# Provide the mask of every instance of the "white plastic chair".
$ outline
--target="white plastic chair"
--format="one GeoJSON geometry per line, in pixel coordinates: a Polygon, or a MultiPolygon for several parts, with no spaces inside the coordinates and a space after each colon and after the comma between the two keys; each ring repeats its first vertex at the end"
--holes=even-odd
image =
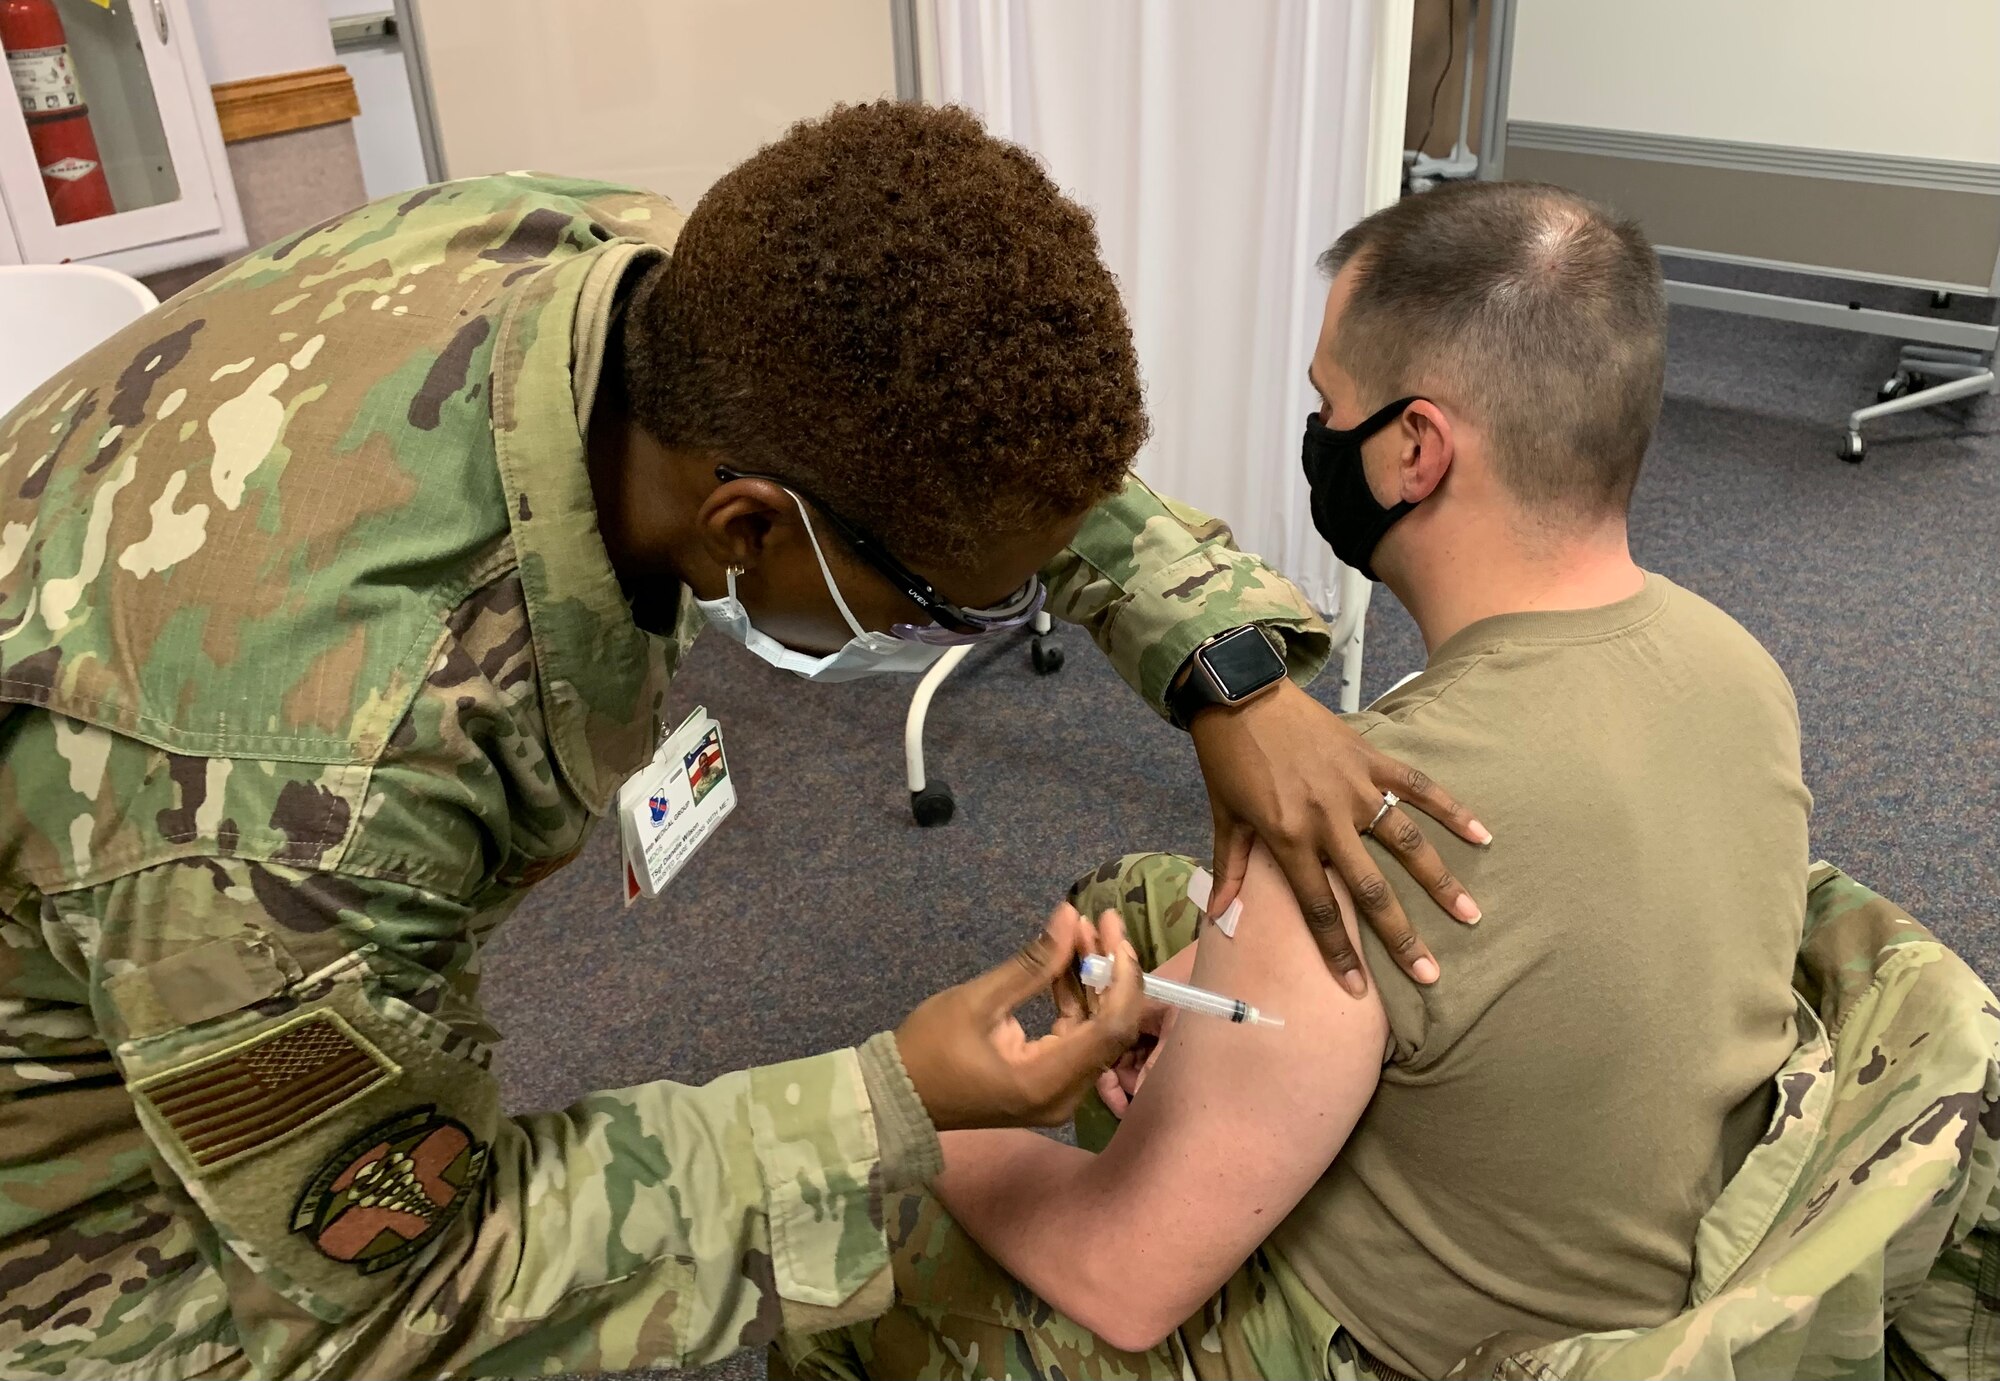
{"type": "MultiPolygon", "coordinates": [[[[928,669],[916,687],[906,718],[904,741],[907,780],[913,815],[920,827],[942,825],[952,818],[956,804],[948,783],[927,778],[922,737],[930,705],[938,689],[970,652],[970,645],[953,646],[928,669]]],[[[1344,713],[1359,710],[1366,613],[1374,585],[1351,568],[1342,567],[1339,611],[1332,626],[1332,642],[1341,670],[1339,705],[1344,713]]],[[[1063,649],[1048,637],[1051,627],[1049,614],[1041,612],[1034,621],[1031,660],[1037,673],[1048,676],[1063,665],[1063,649]]]]}
{"type": "Polygon", "coordinates": [[[1338,699],[1341,712],[1351,713],[1359,710],[1365,636],[1366,614],[1375,584],[1352,568],[1343,565],[1340,570],[1340,603],[1331,631],[1332,647],[1340,663],[1342,680],[1338,699]]]}
{"type": "Polygon", "coordinates": [[[158,305],[158,299],[142,282],[97,265],[48,265],[0,266],[0,415],[4,415],[72,361],[158,305]]]}

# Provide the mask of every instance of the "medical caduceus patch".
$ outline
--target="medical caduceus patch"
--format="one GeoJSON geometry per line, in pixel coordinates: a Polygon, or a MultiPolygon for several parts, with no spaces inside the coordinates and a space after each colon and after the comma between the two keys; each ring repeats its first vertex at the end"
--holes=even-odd
{"type": "Polygon", "coordinates": [[[394,1267],[416,1255],[444,1230],[478,1187],[487,1163],[487,1149],[460,1123],[426,1105],[389,1119],[350,1141],[324,1163],[302,1191],[292,1218],[292,1231],[307,1234],[320,1253],[369,1274],[394,1267]]]}

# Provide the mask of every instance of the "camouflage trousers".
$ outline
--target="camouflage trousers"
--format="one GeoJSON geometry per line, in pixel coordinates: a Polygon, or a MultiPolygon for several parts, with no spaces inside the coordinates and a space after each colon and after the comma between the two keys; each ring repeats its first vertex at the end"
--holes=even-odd
{"type": "MultiPolygon", "coordinates": [[[[1345,1334],[1280,1259],[1260,1250],[1192,1317],[1157,1347],[1139,1354],[1114,1348],[1045,1303],[1007,1273],[927,1194],[908,1194],[886,1203],[897,1303],[884,1317],[839,1331],[781,1338],[772,1351],[771,1376],[806,1378],[951,1378],[1117,1378],[1121,1381],[1207,1381],[1261,1377],[1355,1381],[1372,1375],[1345,1334]]],[[[1194,860],[1166,854],[1134,854],[1106,865],[1073,886],[1069,897],[1087,917],[1117,908],[1143,963],[1152,969],[1195,939],[1200,913],[1185,895],[1194,860]]],[[[1076,1116],[1077,1141],[1088,1150],[1102,1149],[1118,1123],[1094,1094],[1076,1116]]]]}

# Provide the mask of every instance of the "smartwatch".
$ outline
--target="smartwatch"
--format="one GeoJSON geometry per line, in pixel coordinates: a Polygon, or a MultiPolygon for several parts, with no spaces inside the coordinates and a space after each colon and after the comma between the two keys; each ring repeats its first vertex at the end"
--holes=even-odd
{"type": "Polygon", "coordinates": [[[1207,707],[1241,704],[1277,684],[1285,675],[1285,663],[1256,625],[1245,625],[1214,636],[1196,648],[1187,661],[1185,678],[1167,694],[1167,705],[1172,722],[1185,731],[1196,713],[1207,707]]]}

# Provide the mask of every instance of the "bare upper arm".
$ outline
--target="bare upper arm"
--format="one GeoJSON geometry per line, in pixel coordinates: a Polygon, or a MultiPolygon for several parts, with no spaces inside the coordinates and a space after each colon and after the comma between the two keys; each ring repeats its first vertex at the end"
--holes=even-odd
{"type": "MultiPolygon", "coordinates": [[[[1281,871],[1259,845],[1243,888],[1244,917],[1233,940],[1210,928],[1203,936],[1192,982],[1243,999],[1286,1022],[1281,1029],[1237,1025],[1183,1014],[1119,1131],[1095,1171],[1122,1206],[1115,1229],[1129,1260],[1136,1291],[1156,1302],[1164,1334],[1225,1281],[1304,1195],[1341,1148],[1378,1084],[1389,1027],[1374,984],[1363,999],[1350,997],[1328,972],[1281,871]]],[[[1334,879],[1352,937],[1353,907],[1334,879]]]]}

